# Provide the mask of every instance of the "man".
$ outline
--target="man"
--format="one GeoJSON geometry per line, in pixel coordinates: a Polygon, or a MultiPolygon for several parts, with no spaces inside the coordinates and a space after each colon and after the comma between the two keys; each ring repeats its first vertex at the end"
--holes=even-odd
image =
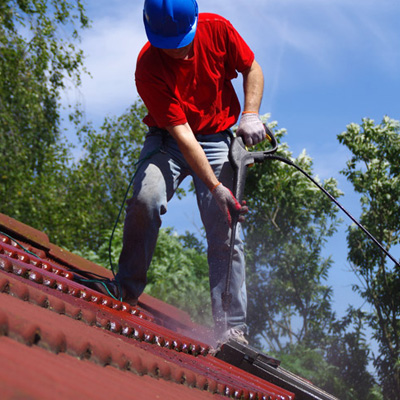
{"type": "Polygon", "coordinates": [[[236,122],[240,113],[240,105],[231,82],[240,72],[243,76],[244,92],[244,107],[237,133],[243,137],[245,144],[251,146],[265,139],[265,129],[258,115],[263,89],[263,74],[251,50],[227,20],[215,14],[199,14],[196,0],[146,0],[144,4],[144,25],[149,42],[143,48],[138,57],[135,75],[137,89],[149,112],[144,121],[149,128],[140,158],[140,163],[133,186],[133,196],[128,202],[124,230],[123,247],[119,262],[119,270],[116,279],[121,287],[124,300],[135,303],[145,287],[147,271],[151,261],[161,223],[161,215],[167,211],[167,205],[181,181],[189,174],[193,177],[198,205],[207,236],[210,285],[213,315],[217,340],[222,341],[232,338],[247,343],[244,336],[247,332],[246,319],[247,300],[246,295],[243,244],[237,231],[232,269],[231,293],[233,297],[226,318],[221,306],[221,295],[225,288],[226,271],[228,266],[231,216],[236,212],[239,216],[239,222],[243,222],[247,206],[239,204],[230,191],[233,185],[233,172],[228,160],[228,153],[232,134],[229,130],[236,122]]]}

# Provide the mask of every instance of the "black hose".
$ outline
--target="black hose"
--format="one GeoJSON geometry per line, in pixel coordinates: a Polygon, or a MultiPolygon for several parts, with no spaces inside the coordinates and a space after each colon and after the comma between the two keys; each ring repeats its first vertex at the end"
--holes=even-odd
{"type": "Polygon", "coordinates": [[[336,199],[317,182],[306,172],[290,160],[280,156],[272,154],[266,154],[265,159],[269,158],[270,159],[275,159],[285,163],[295,168],[303,174],[310,180],[332,201],[354,222],[357,226],[363,230],[363,231],[380,249],[383,252],[394,262],[397,267],[400,267],[399,263],[383,246],[368,230],[347,211],[336,199]]]}

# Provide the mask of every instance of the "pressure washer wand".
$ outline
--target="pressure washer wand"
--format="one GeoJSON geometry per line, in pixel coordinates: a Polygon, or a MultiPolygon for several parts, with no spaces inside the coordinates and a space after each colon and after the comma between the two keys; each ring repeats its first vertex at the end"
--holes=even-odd
{"type": "MultiPolygon", "coordinates": [[[[277,142],[274,136],[267,126],[264,125],[266,132],[267,138],[270,142],[272,146],[272,149],[266,151],[252,152],[248,152],[241,137],[237,137],[233,138],[230,148],[229,159],[234,172],[234,179],[233,194],[240,204],[243,199],[244,190],[247,172],[248,167],[255,163],[261,163],[277,150],[277,142]]],[[[230,288],[232,268],[234,250],[234,246],[239,215],[237,214],[232,215],[232,222],[230,242],[230,247],[228,267],[226,279],[225,289],[221,296],[223,310],[225,313],[225,325],[226,323],[226,314],[229,310],[232,298],[232,294],[230,292],[230,288]]]]}
{"type": "MultiPolygon", "coordinates": [[[[233,194],[240,203],[243,198],[244,189],[247,171],[248,167],[255,163],[260,163],[268,159],[277,160],[296,168],[300,172],[304,175],[312,182],[332,201],[377,245],[382,252],[394,262],[396,266],[400,268],[400,262],[394,258],[374,236],[358,221],[327,191],[314,179],[301,168],[286,158],[274,154],[277,149],[277,141],[267,126],[265,126],[267,137],[272,146],[272,149],[260,152],[248,152],[243,143],[242,138],[238,137],[233,139],[230,149],[229,157],[234,173],[234,181],[233,194]]],[[[230,248],[229,259],[225,290],[221,295],[222,301],[222,307],[225,313],[225,324],[227,320],[227,315],[231,302],[232,296],[230,292],[230,285],[234,245],[237,225],[239,214],[232,216],[232,228],[230,242],[230,248]]]]}

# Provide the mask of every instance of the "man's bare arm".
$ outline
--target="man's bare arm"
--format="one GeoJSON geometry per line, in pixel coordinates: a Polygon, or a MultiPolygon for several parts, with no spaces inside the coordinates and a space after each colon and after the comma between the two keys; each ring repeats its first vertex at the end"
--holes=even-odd
{"type": "Polygon", "coordinates": [[[262,70],[260,66],[255,59],[252,65],[250,68],[243,72],[243,84],[245,100],[244,107],[244,111],[253,111],[258,113],[261,103],[263,94],[264,86],[264,79],[262,70]]]}
{"type": "Polygon", "coordinates": [[[246,146],[252,146],[259,143],[265,139],[265,131],[264,126],[259,116],[259,111],[263,94],[264,84],[263,72],[259,64],[254,60],[250,68],[249,68],[243,72],[244,102],[244,108],[236,134],[242,137],[246,146]]]}
{"type": "Polygon", "coordinates": [[[193,133],[193,132],[188,123],[182,125],[172,126],[166,128],[173,138],[177,141],[179,148],[187,162],[195,173],[211,191],[219,182],[213,171],[203,150],[193,133]]]}

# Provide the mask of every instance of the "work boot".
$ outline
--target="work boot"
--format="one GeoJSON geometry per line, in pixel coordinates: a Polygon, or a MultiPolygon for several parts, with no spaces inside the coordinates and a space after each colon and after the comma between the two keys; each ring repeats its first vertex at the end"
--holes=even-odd
{"type": "Polygon", "coordinates": [[[244,345],[248,345],[248,341],[246,340],[244,332],[241,330],[233,327],[224,332],[219,341],[219,345],[221,345],[229,341],[229,340],[233,340],[240,343],[244,345]]]}
{"type": "Polygon", "coordinates": [[[136,306],[138,302],[138,299],[129,294],[122,286],[115,281],[106,280],[101,282],[93,282],[90,286],[97,291],[107,296],[111,296],[120,301],[122,301],[132,306],[136,306]]]}

